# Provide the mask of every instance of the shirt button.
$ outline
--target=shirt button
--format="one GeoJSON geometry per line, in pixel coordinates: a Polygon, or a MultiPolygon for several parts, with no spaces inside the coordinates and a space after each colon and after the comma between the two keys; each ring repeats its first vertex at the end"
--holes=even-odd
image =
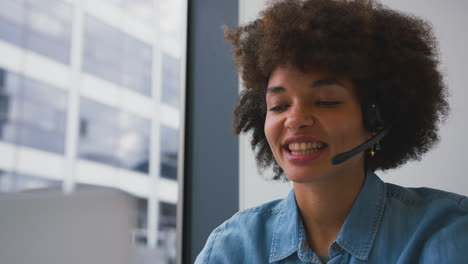
{"type": "Polygon", "coordinates": [[[332,250],[335,251],[339,251],[340,250],[340,246],[336,243],[333,243],[332,246],[332,250]]]}

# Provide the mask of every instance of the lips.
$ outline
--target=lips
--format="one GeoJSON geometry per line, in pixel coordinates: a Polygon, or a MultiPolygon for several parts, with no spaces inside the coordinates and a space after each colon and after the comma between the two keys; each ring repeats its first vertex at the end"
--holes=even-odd
{"type": "Polygon", "coordinates": [[[314,160],[318,158],[327,146],[327,144],[313,137],[307,136],[298,136],[296,137],[291,137],[287,139],[283,145],[283,148],[286,152],[287,160],[295,162],[305,162],[314,160]]]}
{"type": "Polygon", "coordinates": [[[297,137],[293,137],[287,138],[282,146],[284,149],[290,152],[295,151],[321,150],[322,149],[328,146],[327,145],[326,143],[317,139],[313,137],[307,136],[295,136],[297,137]]]}

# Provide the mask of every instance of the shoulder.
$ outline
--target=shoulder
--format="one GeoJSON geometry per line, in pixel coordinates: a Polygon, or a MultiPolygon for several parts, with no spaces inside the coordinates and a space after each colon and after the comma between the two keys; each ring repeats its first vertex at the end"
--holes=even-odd
{"type": "Polygon", "coordinates": [[[249,215],[260,216],[258,217],[265,216],[272,216],[278,214],[284,207],[285,206],[284,201],[285,198],[281,199],[279,199],[268,202],[255,207],[250,208],[242,210],[236,213],[230,220],[239,218],[248,217],[249,215]]]}
{"type": "Polygon", "coordinates": [[[284,206],[283,199],[279,199],[251,208],[240,211],[214,229],[210,235],[203,249],[198,256],[195,263],[246,263],[247,259],[251,259],[264,254],[268,252],[271,242],[271,235],[273,232],[275,219],[282,210],[284,206]]]}
{"type": "Polygon", "coordinates": [[[466,212],[465,214],[457,217],[453,217],[448,216],[444,225],[432,234],[425,244],[423,251],[423,256],[421,259],[421,263],[465,263],[468,256],[468,252],[466,251],[468,248],[468,215],[466,212]]]}
{"type": "Polygon", "coordinates": [[[400,186],[394,184],[386,183],[386,193],[388,202],[397,202],[408,207],[437,207],[437,205],[444,205],[443,207],[453,208],[459,210],[463,211],[468,212],[468,201],[467,197],[462,195],[450,192],[429,188],[424,187],[418,188],[409,188],[400,186]]]}
{"type": "MultiPolygon", "coordinates": [[[[428,188],[407,188],[387,183],[387,203],[386,214],[392,225],[399,223],[405,225],[396,227],[402,230],[406,230],[409,234],[408,240],[413,242],[419,245],[421,252],[420,259],[421,263],[463,263],[468,256],[466,249],[468,246],[468,221],[468,198],[465,196],[445,191],[428,188]]],[[[393,232],[399,232],[392,228],[393,232]]]]}
{"type": "Polygon", "coordinates": [[[423,224],[427,224],[427,227],[434,229],[436,226],[440,228],[451,223],[451,221],[455,221],[461,218],[466,218],[468,215],[468,198],[462,195],[445,191],[429,188],[408,188],[392,184],[386,183],[386,204],[385,215],[390,219],[396,220],[396,218],[401,219],[405,219],[412,223],[416,228],[420,228],[423,224]]]}

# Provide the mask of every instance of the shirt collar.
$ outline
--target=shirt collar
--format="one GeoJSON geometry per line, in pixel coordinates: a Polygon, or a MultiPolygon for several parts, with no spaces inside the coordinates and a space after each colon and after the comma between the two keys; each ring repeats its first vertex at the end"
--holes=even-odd
{"type": "Polygon", "coordinates": [[[270,263],[283,259],[300,249],[300,245],[303,239],[305,234],[300,227],[302,226],[301,219],[296,202],[295,197],[294,188],[282,202],[282,209],[276,222],[274,228],[272,243],[270,254],[270,263]]]}
{"type": "Polygon", "coordinates": [[[366,176],[365,182],[360,193],[356,199],[351,210],[346,219],[336,241],[342,248],[355,257],[362,260],[367,260],[369,254],[375,239],[382,217],[384,210],[386,198],[386,190],[384,182],[376,175],[372,172],[368,172],[366,176]]]}
{"type": "MultiPolygon", "coordinates": [[[[369,254],[373,244],[384,210],[386,193],[385,184],[381,181],[379,177],[372,172],[368,172],[365,178],[364,184],[347,217],[335,242],[343,249],[355,257],[361,260],[367,260],[369,254]]],[[[270,255],[270,263],[286,258],[295,252],[301,249],[302,242],[305,238],[305,234],[296,202],[295,198],[294,189],[289,194],[283,201],[282,209],[275,225],[274,230],[270,255]]]]}

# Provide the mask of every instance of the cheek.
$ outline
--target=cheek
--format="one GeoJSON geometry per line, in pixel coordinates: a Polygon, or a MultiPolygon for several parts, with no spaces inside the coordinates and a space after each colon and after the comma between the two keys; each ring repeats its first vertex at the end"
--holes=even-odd
{"type": "Polygon", "coordinates": [[[264,128],[264,132],[267,140],[271,148],[271,143],[272,137],[271,132],[272,134],[272,124],[271,120],[267,116],[265,120],[264,128]]]}
{"type": "Polygon", "coordinates": [[[268,115],[267,117],[264,126],[264,132],[271,151],[276,162],[281,165],[281,150],[282,152],[281,143],[281,139],[282,127],[283,127],[280,121],[274,118],[268,118],[268,115]]]}
{"type": "Polygon", "coordinates": [[[274,143],[279,141],[279,136],[281,132],[281,126],[280,122],[276,119],[267,115],[264,126],[264,132],[271,149],[274,150],[275,145],[276,144],[274,143]]]}
{"type": "Polygon", "coordinates": [[[350,122],[344,123],[341,125],[339,129],[342,137],[343,143],[349,145],[349,144],[353,145],[357,145],[363,143],[365,140],[369,138],[370,133],[366,130],[363,123],[362,118],[354,116],[350,116],[348,120],[350,120],[350,122]]]}
{"type": "Polygon", "coordinates": [[[335,142],[339,145],[345,148],[353,147],[356,145],[360,144],[370,137],[371,135],[365,128],[361,117],[360,116],[360,112],[355,111],[355,109],[349,109],[349,111],[344,111],[340,114],[337,114],[322,116],[323,118],[321,123],[326,131],[328,131],[331,140],[335,142]]]}

